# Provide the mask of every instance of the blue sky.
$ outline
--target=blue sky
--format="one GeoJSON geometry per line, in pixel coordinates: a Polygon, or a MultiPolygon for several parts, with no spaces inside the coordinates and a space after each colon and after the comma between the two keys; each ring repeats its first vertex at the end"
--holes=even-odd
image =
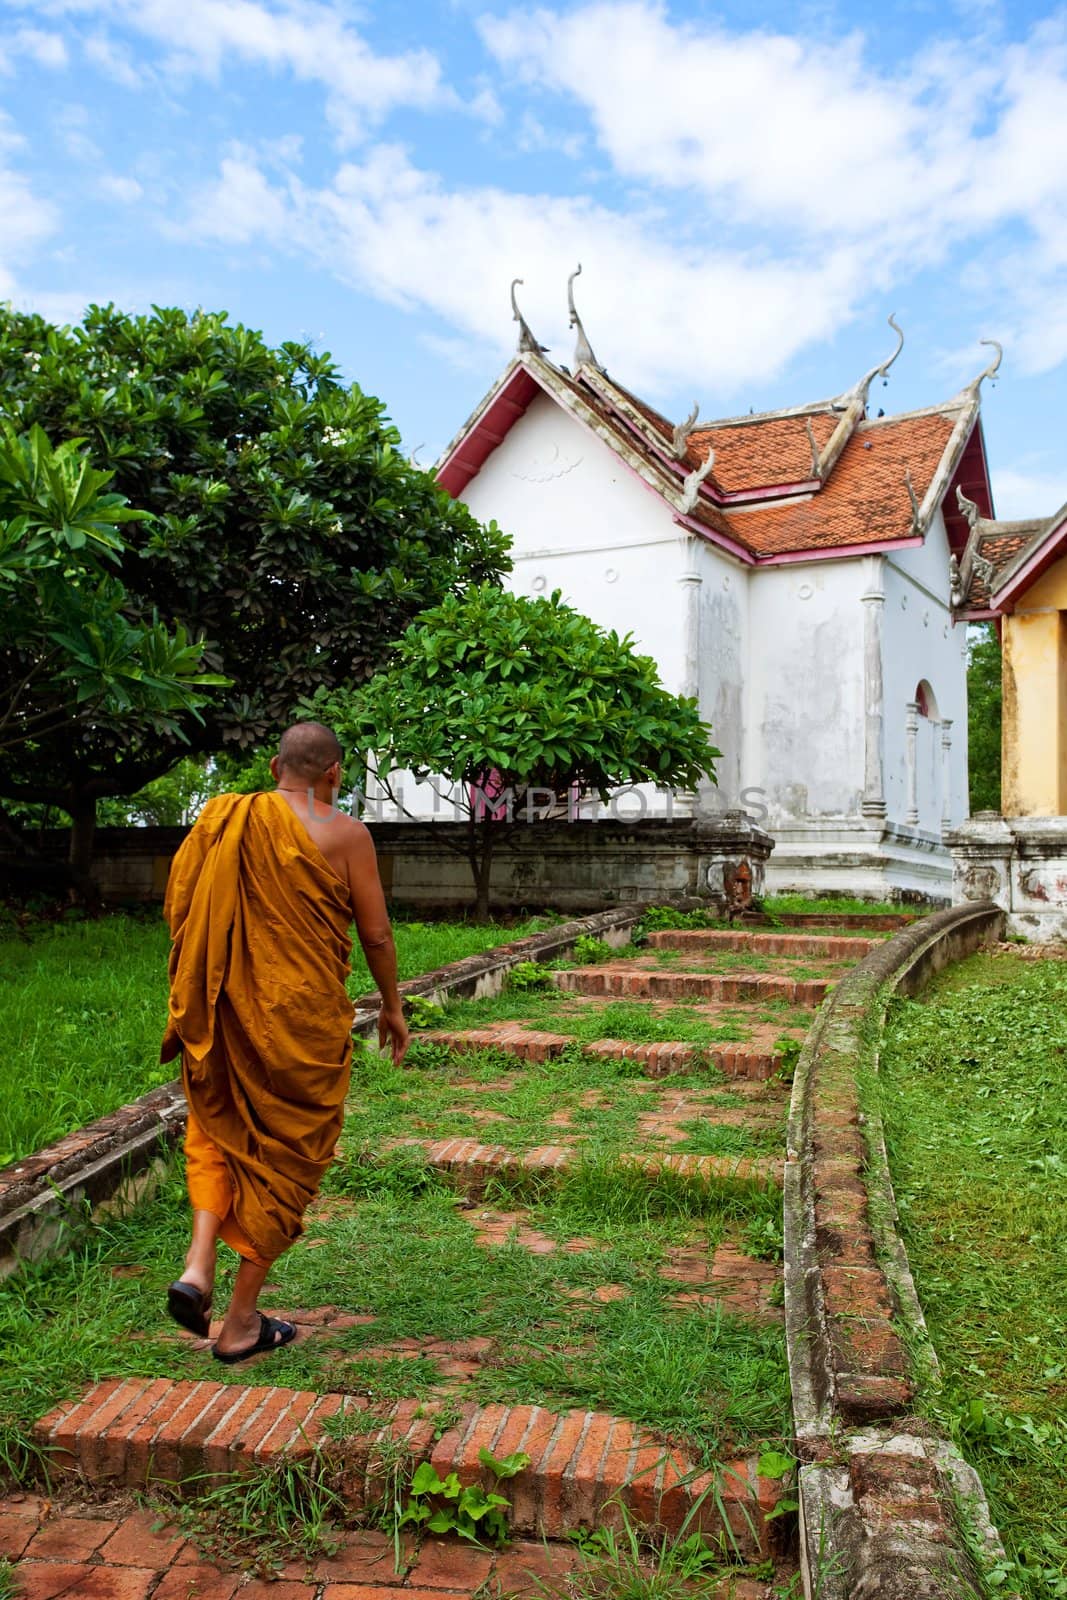
{"type": "Polygon", "coordinates": [[[1006,517],[1051,513],[1067,493],[1067,9],[991,0],[886,4],[658,4],[651,0],[589,0],[516,6],[500,0],[357,5],[310,0],[0,0],[0,296],[69,321],[91,300],[221,307],[275,339],[309,335],[387,404],[409,447],[429,464],[496,376],[514,345],[507,286],[517,275],[525,314],[557,359],[569,361],[565,278],[580,260],[579,306],[601,362],[676,419],[697,399],[708,418],[834,395],[894,348],[885,317],[895,311],[907,335],[903,355],[871,400],[891,411],[937,403],[987,364],[982,336],[1004,341],[1002,377],[983,397],[997,511],[1006,517]]]}

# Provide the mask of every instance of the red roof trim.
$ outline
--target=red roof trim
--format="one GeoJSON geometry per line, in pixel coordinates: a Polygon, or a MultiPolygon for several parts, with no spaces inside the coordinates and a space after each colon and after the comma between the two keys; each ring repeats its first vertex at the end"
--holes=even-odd
{"type": "Polygon", "coordinates": [[[955,490],[959,487],[965,496],[975,502],[982,518],[993,519],[993,502],[982,426],[980,416],[971,430],[948,488],[941,501],[942,512],[951,551],[961,557],[970,533],[969,523],[958,507],[955,490]]]}
{"type": "Polygon", "coordinates": [[[1054,562],[1062,553],[1062,547],[1067,541],[1067,515],[1060,523],[1050,528],[1034,551],[1002,589],[996,590],[991,597],[991,604],[995,606],[998,613],[1014,608],[1014,603],[1054,562]]]}
{"type": "Polygon", "coordinates": [[[535,395],[542,391],[542,387],[526,368],[518,363],[496,393],[491,395],[484,409],[458,439],[437,474],[437,482],[453,499],[458,499],[492,453],[524,414],[535,395]]]}

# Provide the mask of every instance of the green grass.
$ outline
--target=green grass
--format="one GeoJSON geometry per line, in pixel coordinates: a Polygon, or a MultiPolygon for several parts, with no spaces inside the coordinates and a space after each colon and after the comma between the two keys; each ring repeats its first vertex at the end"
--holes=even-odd
{"type": "Polygon", "coordinates": [[[888,901],[875,901],[843,896],[807,897],[797,894],[786,894],[764,898],[761,906],[770,915],[874,915],[899,914],[915,909],[900,904],[888,901]]]}
{"type": "MultiPolygon", "coordinates": [[[[614,1001],[594,1006],[554,989],[550,991],[519,994],[510,991],[477,1000],[449,1001],[437,1026],[453,1030],[484,1027],[496,1022],[514,1020],[542,1030],[563,1034],[581,1044],[607,1038],[635,1042],[682,1042],[701,1044],[743,1041],[749,1037],[751,1014],[739,1009],[726,1021],[713,1023],[692,1005],[652,1007],[641,1001],[614,1001]]],[[[810,1025],[810,1013],[799,1013],[803,1026],[810,1025]]]]}
{"type": "MultiPolygon", "coordinates": [[[[575,1175],[528,1213],[532,1225],[559,1239],[587,1238],[586,1248],[537,1256],[516,1243],[482,1248],[455,1197],[429,1174],[418,1187],[399,1164],[347,1204],[342,1197],[351,1171],[342,1165],[331,1172],[332,1207],[309,1219],[309,1240],[276,1262],[263,1304],[285,1310],[328,1303],[377,1320],[304,1341],[273,1356],[268,1381],[292,1387],[365,1393],[384,1406],[401,1394],[424,1395],[433,1385],[434,1363],[421,1355],[376,1362],[362,1354],[365,1348],[403,1337],[425,1341],[488,1337],[494,1345],[466,1394],[614,1409],[636,1421],[679,1429],[707,1461],[785,1435],[788,1425],[786,1373],[781,1331],[666,1303],[679,1286],[659,1276],[669,1245],[704,1239],[710,1251],[725,1228],[774,1215],[781,1202],[756,1186],[720,1197],[682,1181],[650,1182],[606,1165],[575,1175]],[[611,1282],[627,1286],[633,1303],[578,1300],[566,1290],[611,1282]]],[[[247,1371],[223,1368],[179,1339],[163,1314],[165,1288],[181,1258],[188,1218],[178,1164],[158,1196],[126,1216],[100,1225],[71,1253],[7,1281],[0,1303],[0,1470],[17,1479],[32,1475],[35,1459],[28,1435],[34,1419],[101,1376],[142,1375],[246,1383],[247,1371]]],[[[230,1266],[217,1287],[221,1304],[233,1275],[230,1266]]]]}
{"type": "MultiPolygon", "coordinates": [[[[158,911],[28,925],[23,933],[4,923],[0,939],[0,1166],[32,1152],[174,1077],[174,1067],[160,1067],[157,1056],[166,1018],[168,935],[158,911]]],[[[401,979],[406,978],[536,930],[546,919],[533,919],[515,925],[398,923],[395,930],[401,979]]],[[[373,987],[358,946],[348,987],[354,998],[373,987]]]]}
{"type": "Polygon", "coordinates": [[[880,1082],[889,1151],[904,1235],[929,1330],[941,1364],[943,1387],[922,1397],[925,1409],[952,1433],[982,1478],[1013,1565],[1002,1581],[1031,1600],[1067,1595],[1067,1525],[1063,1514],[1067,1464],[1067,1360],[1064,1335],[1064,1292],[1067,1264],[1067,962],[1025,962],[1008,955],[977,955],[941,974],[920,1002],[897,1002],[890,1015],[880,1082]]]}

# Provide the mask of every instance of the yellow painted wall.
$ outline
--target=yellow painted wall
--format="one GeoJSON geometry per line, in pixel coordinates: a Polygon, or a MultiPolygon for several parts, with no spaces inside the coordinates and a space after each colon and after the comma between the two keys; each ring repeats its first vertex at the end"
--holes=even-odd
{"type": "Polygon", "coordinates": [[[1004,618],[1003,655],[1002,809],[1004,816],[1043,816],[1067,814],[1067,581],[1067,560],[1061,560],[1024,596],[1021,609],[1004,618]]]}

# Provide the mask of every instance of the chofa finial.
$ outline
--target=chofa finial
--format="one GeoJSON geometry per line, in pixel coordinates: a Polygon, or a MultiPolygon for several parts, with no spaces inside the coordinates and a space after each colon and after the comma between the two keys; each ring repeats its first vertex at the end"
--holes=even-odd
{"type": "Polygon", "coordinates": [[[688,446],[688,437],[697,422],[699,413],[699,402],[694,402],[691,412],[684,421],[674,426],[672,437],[672,455],[679,460],[684,459],[688,446]]]}
{"type": "Polygon", "coordinates": [[[605,370],[597,360],[587,336],[576,308],[573,291],[574,279],[581,274],[582,268],[580,262],[567,280],[567,290],[569,313],[569,326],[577,331],[577,337],[574,360],[576,370],[583,366],[588,366],[600,371],[605,370]]]}
{"type": "Polygon", "coordinates": [[[904,334],[898,323],[894,314],[890,314],[887,322],[897,335],[897,343],[893,352],[885,361],[869,370],[851,389],[843,394],[836,403],[838,408],[844,409],[857,402],[865,408],[870,387],[876,376],[886,380],[889,371],[901,352],[904,342],[904,334]]]}
{"type": "Polygon", "coordinates": [[[519,325],[520,331],[518,343],[518,353],[526,353],[541,354],[546,352],[547,348],[539,343],[525,319],[518,305],[515,293],[516,287],[524,282],[520,277],[512,280],[510,292],[513,318],[519,325]]]}
{"type": "Polygon", "coordinates": [[[963,393],[973,395],[974,399],[978,398],[982,382],[987,378],[991,380],[996,379],[1003,357],[1003,346],[996,339],[980,339],[979,343],[993,348],[996,353],[993,360],[965,387],[963,393]]]}

